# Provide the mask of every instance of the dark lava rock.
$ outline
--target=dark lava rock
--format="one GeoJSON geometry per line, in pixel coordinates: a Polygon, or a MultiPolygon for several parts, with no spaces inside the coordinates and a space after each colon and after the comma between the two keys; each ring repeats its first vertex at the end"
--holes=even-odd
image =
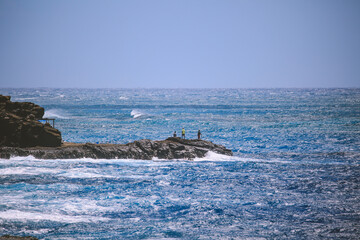
{"type": "Polygon", "coordinates": [[[12,156],[26,156],[30,155],[40,159],[65,159],[82,158],[105,159],[139,159],[150,160],[154,158],[163,159],[191,159],[204,157],[207,152],[212,151],[216,153],[232,156],[232,151],[220,145],[215,144],[211,142],[202,140],[190,140],[171,137],[162,141],[154,141],[146,139],[141,140],[126,144],[96,144],[88,143],[84,144],[70,143],[65,143],[60,147],[36,147],[28,148],[6,147],[0,148],[0,158],[9,158],[12,156]]]}
{"type": "Polygon", "coordinates": [[[44,114],[44,108],[41,107],[33,103],[27,102],[10,102],[10,96],[6,96],[0,95],[0,146],[19,147],[27,147],[42,146],[55,147],[61,145],[62,140],[60,131],[52,127],[48,124],[43,124],[37,120],[42,118],[44,114]]]}
{"type": "Polygon", "coordinates": [[[16,236],[6,235],[2,235],[4,236],[0,236],[0,240],[37,240],[39,239],[34,237],[28,236],[22,237],[16,236]]]}

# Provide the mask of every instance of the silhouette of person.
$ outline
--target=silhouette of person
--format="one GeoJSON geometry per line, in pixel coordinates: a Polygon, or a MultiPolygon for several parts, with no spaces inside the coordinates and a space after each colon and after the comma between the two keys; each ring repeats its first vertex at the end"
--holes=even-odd
{"type": "Polygon", "coordinates": [[[173,136],[173,137],[177,137],[176,131],[174,131],[173,136]]]}
{"type": "Polygon", "coordinates": [[[201,135],[202,135],[199,129],[198,131],[198,135],[197,133],[198,137],[199,141],[201,139],[201,135]]]}

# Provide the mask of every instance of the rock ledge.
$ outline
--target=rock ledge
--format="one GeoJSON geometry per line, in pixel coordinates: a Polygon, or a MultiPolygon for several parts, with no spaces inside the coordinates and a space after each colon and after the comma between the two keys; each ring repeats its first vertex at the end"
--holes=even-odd
{"type": "Polygon", "coordinates": [[[31,155],[40,159],[70,159],[75,158],[114,159],[118,158],[125,159],[151,159],[155,158],[164,159],[191,159],[204,157],[209,150],[221,154],[232,155],[231,151],[220,145],[217,145],[211,142],[202,140],[189,140],[172,137],[162,141],[154,141],[145,139],[126,144],[96,144],[88,143],[84,144],[70,143],[62,143],[61,132],[48,124],[42,124],[39,120],[44,116],[44,108],[30,102],[14,102],[10,101],[11,97],[0,95],[0,158],[4,158],[8,159],[12,156],[27,156],[31,155]]]}
{"type": "Polygon", "coordinates": [[[8,159],[13,156],[27,156],[31,155],[39,159],[67,159],[82,158],[105,159],[139,159],[150,160],[154,158],[163,159],[191,159],[204,157],[207,152],[212,151],[216,153],[232,156],[232,151],[220,145],[215,144],[209,141],[201,140],[190,140],[171,137],[165,140],[159,141],[154,141],[146,139],[136,141],[126,144],[97,144],[87,143],[83,144],[75,143],[65,143],[59,147],[31,147],[27,148],[11,147],[0,147],[0,158],[4,158],[8,159]]]}

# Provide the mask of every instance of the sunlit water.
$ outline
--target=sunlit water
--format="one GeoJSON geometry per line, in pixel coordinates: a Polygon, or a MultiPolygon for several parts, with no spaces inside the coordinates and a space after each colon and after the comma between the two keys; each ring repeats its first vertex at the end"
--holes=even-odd
{"type": "Polygon", "coordinates": [[[13,101],[32,101],[46,108],[45,117],[56,117],[56,126],[62,133],[64,141],[79,142],[101,142],[124,143],[142,138],[163,139],[184,127],[188,138],[195,138],[198,128],[202,131],[204,138],[226,146],[234,152],[234,158],[210,153],[204,159],[165,161],[71,159],[67,160],[38,160],[31,157],[14,157],[9,160],[0,159],[0,234],[31,235],[43,239],[226,239],[359,239],[360,232],[360,89],[258,89],[169,90],[45,89],[0,89],[0,94],[11,95],[13,101]]]}

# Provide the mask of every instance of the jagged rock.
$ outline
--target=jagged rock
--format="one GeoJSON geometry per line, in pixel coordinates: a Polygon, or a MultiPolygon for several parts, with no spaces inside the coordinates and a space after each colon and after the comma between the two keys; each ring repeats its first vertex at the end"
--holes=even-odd
{"type": "Polygon", "coordinates": [[[209,141],[199,140],[186,140],[172,137],[162,141],[154,141],[146,139],[141,140],[126,144],[96,144],[88,143],[84,144],[66,143],[59,147],[36,147],[28,148],[2,147],[0,153],[0,158],[9,158],[12,156],[26,156],[30,155],[40,159],[62,159],[83,158],[106,159],[114,159],[118,158],[125,159],[140,159],[149,160],[154,158],[163,159],[191,159],[204,157],[207,152],[212,151],[221,154],[232,156],[231,150],[227,149],[223,146],[215,144],[209,141]]]}
{"type": "Polygon", "coordinates": [[[49,125],[40,123],[38,120],[42,118],[44,114],[44,108],[41,107],[33,103],[27,102],[10,102],[11,97],[0,95],[0,146],[21,147],[46,146],[51,147],[60,146],[62,141],[60,131],[54,128],[49,125]]]}
{"type": "Polygon", "coordinates": [[[22,237],[18,236],[4,235],[2,236],[0,236],[0,240],[37,240],[39,239],[34,237],[28,236],[22,237]]]}

